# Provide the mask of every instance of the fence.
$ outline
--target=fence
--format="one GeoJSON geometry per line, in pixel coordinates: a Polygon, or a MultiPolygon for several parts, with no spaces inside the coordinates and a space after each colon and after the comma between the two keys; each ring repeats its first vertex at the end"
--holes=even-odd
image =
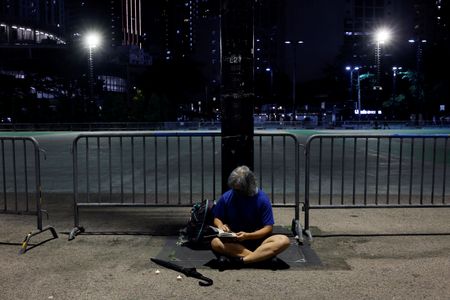
{"type": "Polygon", "coordinates": [[[448,135],[315,135],[308,138],[305,148],[305,231],[310,237],[309,226],[310,209],[357,208],[423,207],[450,207],[449,196],[445,186],[450,184],[447,172],[449,161],[448,135]]]}
{"type": "MultiPolygon", "coordinates": [[[[162,133],[94,133],[80,135],[73,141],[74,205],[74,227],[69,236],[69,241],[78,234],[84,232],[84,227],[80,226],[79,208],[158,207],[191,207],[193,203],[205,198],[216,199],[221,192],[221,137],[219,132],[166,132],[162,133]]],[[[295,207],[295,215],[293,222],[294,234],[300,240],[302,239],[299,221],[299,144],[295,135],[280,133],[266,133],[254,134],[254,152],[255,172],[258,177],[259,185],[270,197],[274,207],[295,207]]]]}
{"type": "Polygon", "coordinates": [[[29,232],[23,242],[19,253],[21,254],[25,252],[32,237],[45,231],[50,230],[54,238],[58,237],[54,228],[50,226],[43,227],[42,216],[43,212],[42,207],[40,168],[40,151],[38,143],[34,138],[26,137],[0,137],[1,165],[1,176],[0,187],[1,191],[0,208],[0,213],[7,214],[25,214],[37,216],[37,231],[29,232]]]}

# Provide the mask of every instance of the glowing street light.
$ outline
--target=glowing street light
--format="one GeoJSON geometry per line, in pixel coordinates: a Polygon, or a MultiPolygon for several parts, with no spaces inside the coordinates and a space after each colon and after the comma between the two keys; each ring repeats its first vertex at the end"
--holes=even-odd
{"type": "Polygon", "coordinates": [[[380,45],[383,44],[388,43],[391,38],[391,32],[385,28],[381,28],[375,32],[375,40],[376,46],[375,51],[376,67],[377,71],[376,76],[376,84],[374,87],[375,90],[382,90],[382,88],[380,84],[381,64],[381,50],[380,45]]]}
{"type": "Polygon", "coordinates": [[[95,32],[91,32],[87,34],[85,38],[85,44],[89,49],[93,49],[99,46],[101,42],[101,38],[99,34],[95,32]]]}
{"type": "Polygon", "coordinates": [[[94,49],[100,46],[101,42],[101,37],[99,33],[95,32],[91,32],[86,34],[84,41],[86,47],[88,48],[89,52],[88,63],[89,61],[89,84],[90,100],[93,101],[94,87],[94,74],[93,55],[94,49]]]}
{"type": "Polygon", "coordinates": [[[389,41],[391,37],[391,32],[386,29],[379,29],[375,34],[375,40],[376,42],[381,44],[389,41]]]}

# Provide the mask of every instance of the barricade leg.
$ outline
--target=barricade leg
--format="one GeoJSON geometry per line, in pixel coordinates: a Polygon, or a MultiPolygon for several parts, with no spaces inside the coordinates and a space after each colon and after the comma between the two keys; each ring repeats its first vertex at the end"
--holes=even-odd
{"type": "Polygon", "coordinates": [[[53,237],[52,239],[56,239],[59,237],[58,236],[54,227],[50,226],[47,226],[42,229],[38,229],[38,230],[28,233],[23,242],[22,243],[21,248],[19,251],[19,255],[24,254],[27,250],[29,243],[32,237],[37,235],[46,231],[50,231],[53,237]]]}

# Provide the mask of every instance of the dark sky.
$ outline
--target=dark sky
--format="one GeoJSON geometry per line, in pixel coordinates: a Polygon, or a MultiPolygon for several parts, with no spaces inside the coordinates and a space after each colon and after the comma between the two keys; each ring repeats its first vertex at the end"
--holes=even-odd
{"type": "MultiPolygon", "coordinates": [[[[286,38],[294,40],[304,40],[304,44],[297,49],[297,78],[302,81],[319,78],[322,76],[322,72],[328,63],[332,63],[338,53],[343,42],[344,10],[344,0],[288,0],[286,8],[286,38]]],[[[293,50],[287,49],[286,57],[288,61],[293,61],[293,50]]]]}

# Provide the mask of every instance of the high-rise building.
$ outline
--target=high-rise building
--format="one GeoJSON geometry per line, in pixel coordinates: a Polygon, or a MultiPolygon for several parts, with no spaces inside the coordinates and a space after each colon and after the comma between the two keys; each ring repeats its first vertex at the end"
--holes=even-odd
{"type": "Polygon", "coordinates": [[[64,32],[65,17],[64,10],[64,0],[56,0],[52,1],[40,0],[2,0],[0,3],[0,19],[5,28],[9,28],[3,33],[8,36],[8,40],[27,41],[34,40],[39,42],[41,39],[46,38],[45,34],[47,34],[47,38],[51,36],[52,40],[55,37],[61,38],[64,32]]]}
{"type": "Polygon", "coordinates": [[[62,34],[64,27],[64,0],[56,0],[52,1],[40,0],[2,0],[0,3],[0,17],[2,21],[7,23],[12,22],[14,25],[27,26],[43,30],[49,31],[55,34],[62,34]]]}
{"type": "MultiPolygon", "coordinates": [[[[375,32],[381,28],[388,28],[391,32],[401,29],[400,22],[403,18],[398,18],[401,11],[398,7],[403,0],[399,1],[377,0],[351,0],[346,2],[344,25],[345,36],[344,39],[344,45],[345,53],[350,54],[350,58],[347,54],[347,63],[355,65],[370,65],[375,64],[374,55],[374,38],[375,32]]],[[[387,50],[386,46],[383,50],[387,50]]],[[[400,33],[397,31],[396,34],[400,33]]]]}
{"type": "Polygon", "coordinates": [[[68,31],[71,36],[76,38],[85,32],[91,30],[96,30],[101,32],[107,45],[114,47],[123,45],[142,47],[142,5],[141,0],[99,0],[93,1],[71,0],[66,0],[67,22],[68,31]]]}

